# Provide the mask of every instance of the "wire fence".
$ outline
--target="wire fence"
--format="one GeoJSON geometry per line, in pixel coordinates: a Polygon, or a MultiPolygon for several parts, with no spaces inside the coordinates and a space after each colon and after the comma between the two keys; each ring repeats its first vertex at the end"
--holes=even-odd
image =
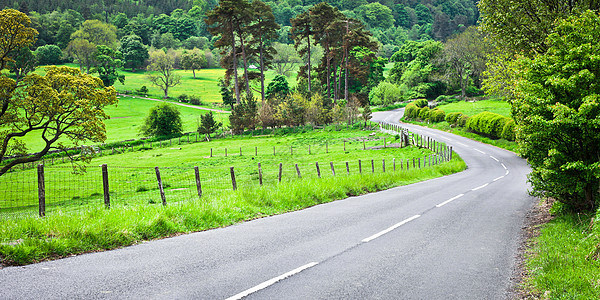
{"type": "MultiPolygon", "coordinates": [[[[242,164],[231,167],[139,167],[99,166],[87,167],[86,172],[78,172],[71,166],[45,166],[41,163],[35,168],[6,173],[0,182],[0,218],[37,215],[43,216],[57,212],[66,213],[77,210],[104,206],[108,208],[155,204],[171,204],[216,196],[222,193],[238,189],[244,189],[307,178],[321,178],[359,174],[380,173],[414,169],[433,166],[452,159],[452,149],[431,139],[410,133],[394,125],[382,124],[381,129],[389,133],[401,134],[400,142],[419,146],[433,151],[431,155],[406,159],[397,159],[391,156],[349,161],[327,161],[322,158],[318,161],[310,162],[306,161],[262,164],[258,162],[250,164],[242,164]]],[[[306,146],[305,151],[314,153],[331,151],[329,141],[322,145],[312,146],[310,150],[306,146]]],[[[288,151],[293,155],[294,146],[273,147],[274,155],[287,155],[288,151]]],[[[363,149],[368,146],[364,140],[351,146],[363,149]]],[[[350,147],[341,143],[333,143],[333,150],[339,151],[341,147],[350,147]]],[[[375,147],[386,147],[390,145],[384,143],[375,147]]]]}

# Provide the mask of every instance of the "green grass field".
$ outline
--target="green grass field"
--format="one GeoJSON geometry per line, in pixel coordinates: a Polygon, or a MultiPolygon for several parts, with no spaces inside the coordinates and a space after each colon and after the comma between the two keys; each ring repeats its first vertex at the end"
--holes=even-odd
{"type": "Polygon", "coordinates": [[[472,102],[462,101],[439,106],[438,108],[444,111],[446,114],[456,112],[461,112],[469,116],[472,116],[485,111],[491,112],[502,115],[507,117],[511,117],[511,110],[509,102],[498,100],[480,100],[472,102]]]}

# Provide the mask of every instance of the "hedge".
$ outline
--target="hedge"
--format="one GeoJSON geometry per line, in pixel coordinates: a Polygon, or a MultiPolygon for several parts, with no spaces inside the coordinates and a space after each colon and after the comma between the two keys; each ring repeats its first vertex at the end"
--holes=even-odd
{"type": "MultiPolygon", "coordinates": [[[[471,130],[475,132],[484,134],[489,136],[493,138],[502,138],[504,128],[512,119],[501,115],[489,112],[482,112],[468,119],[466,123],[466,127],[471,130]]],[[[505,136],[510,136],[510,127],[508,127],[505,136]]],[[[513,134],[514,136],[514,125],[513,128],[513,134]]]]}

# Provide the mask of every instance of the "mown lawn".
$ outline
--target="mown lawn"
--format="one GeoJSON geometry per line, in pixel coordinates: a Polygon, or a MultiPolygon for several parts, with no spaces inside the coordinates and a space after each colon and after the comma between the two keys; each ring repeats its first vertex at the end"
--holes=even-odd
{"type": "Polygon", "coordinates": [[[511,109],[509,103],[505,101],[497,100],[480,100],[472,102],[462,101],[439,106],[438,108],[444,111],[446,114],[456,112],[461,112],[469,116],[472,116],[485,111],[491,112],[502,115],[507,117],[511,117],[511,109]]]}

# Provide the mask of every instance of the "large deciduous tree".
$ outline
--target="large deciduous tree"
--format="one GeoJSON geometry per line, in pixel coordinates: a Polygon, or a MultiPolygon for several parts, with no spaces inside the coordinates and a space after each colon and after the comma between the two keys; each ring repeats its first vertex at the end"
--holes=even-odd
{"type": "Polygon", "coordinates": [[[196,77],[195,70],[201,69],[207,67],[207,62],[206,58],[205,53],[197,48],[193,49],[193,50],[186,52],[182,55],[181,62],[182,67],[187,70],[192,70],[194,79],[196,77]]]}
{"type": "Polygon", "coordinates": [[[116,92],[113,87],[105,87],[100,79],[82,73],[77,69],[66,67],[47,67],[45,76],[34,74],[27,75],[23,81],[23,86],[18,88],[18,91],[11,93],[15,82],[5,77],[0,77],[0,88],[5,109],[0,116],[0,160],[9,155],[24,155],[9,161],[0,169],[0,175],[4,174],[15,165],[28,162],[37,161],[52,149],[65,149],[66,145],[57,141],[62,138],[68,138],[76,146],[83,141],[102,142],[106,139],[104,120],[110,117],[102,110],[105,106],[117,103],[116,92]],[[25,155],[29,151],[25,144],[17,139],[29,135],[40,135],[44,143],[42,149],[36,149],[37,153],[32,155],[25,155]]]}
{"type": "Polygon", "coordinates": [[[600,80],[600,65],[598,57],[600,50],[600,17],[596,12],[588,11],[579,16],[572,17],[560,22],[554,31],[543,43],[549,48],[545,53],[531,58],[523,58],[520,62],[520,71],[514,100],[512,100],[513,113],[517,124],[517,138],[522,149],[521,153],[527,158],[533,169],[529,176],[535,195],[555,198],[577,211],[592,210],[598,208],[598,191],[600,175],[600,80]]]}
{"type": "Polygon", "coordinates": [[[167,103],[161,103],[151,108],[149,114],[146,118],[144,123],[140,129],[140,133],[147,136],[161,136],[180,135],[183,130],[182,122],[180,112],[174,105],[167,103]]]}
{"type": "Polygon", "coordinates": [[[170,53],[166,53],[161,50],[156,50],[149,53],[149,64],[147,68],[149,72],[147,75],[148,80],[164,91],[164,98],[168,98],[168,92],[169,88],[175,86],[180,83],[180,76],[174,73],[174,69],[175,57],[170,53]]]}
{"type": "Polygon", "coordinates": [[[139,68],[143,67],[145,62],[149,57],[148,49],[146,47],[143,43],[141,37],[134,35],[128,35],[121,38],[120,43],[120,50],[123,55],[124,65],[125,67],[130,68],[134,72],[139,68]]]}

